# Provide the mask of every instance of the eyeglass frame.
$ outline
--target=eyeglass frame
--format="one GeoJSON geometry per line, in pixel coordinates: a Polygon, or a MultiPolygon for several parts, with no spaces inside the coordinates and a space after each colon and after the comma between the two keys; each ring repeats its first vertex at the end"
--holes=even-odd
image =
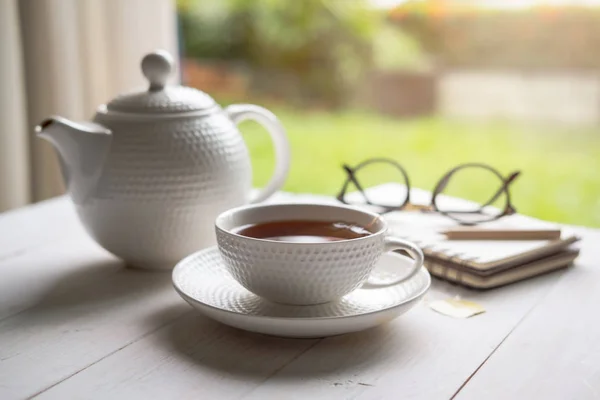
{"type": "Polygon", "coordinates": [[[505,178],[495,168],[483,163],[466,163],[460,164],[443,175],[434,188],[430,205],[415,205],[410,202],[410,195],[411,189],[410,180],[407,172],[397,161],[387,158],[374,158],[363,161],[353,168],[344,163],[342,167],[347,174],[347,178],[337,196],[337,200],[345,204],[352,204],[345,200],[345,196],[349,187],[350,183],[354,184],[368,205],[380,207],[384,210],[381,214],[407,209],[416,210],[423,212],[434,212],[445,216],[457,222],[462,225],[470,226],[497,220],[505,216],[511,215],[516,213],[516,208],[512,205],[509,186],[522,172],[518,170],[514,171],[505,178]],[[489,200],[482,205],[476,210],[458,210],[452,211],[444,210],[440,210],[437,203],[438,195],[442,193],[447,186],[451,177],[457,172],[468,167],[477,167],[485,169],[491,172],[499,178],[502,183],[500,187],[489,200]],[[397,168],[401,173],[405,181],[406,191],[406,197],[403,203],[399,206],[391,206],[376,204],[372,203],[368,198],[365,190],[358,181],[355,174],[359,170],[373,163],[387,163],[397,168]],[[504,209],[500,214],[492,216],[483,212],[484,208],[489,206],[495,202],[503,192],[506,194],[506,201],[504,209]],[[490,216],[491,218],[485,220],[472,222],[466,221],[451,215],[453,214],[478,214],[490,216]]]}

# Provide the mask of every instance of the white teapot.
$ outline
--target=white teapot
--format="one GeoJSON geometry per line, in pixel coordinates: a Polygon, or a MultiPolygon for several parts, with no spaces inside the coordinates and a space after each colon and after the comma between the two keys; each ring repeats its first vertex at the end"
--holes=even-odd
{"type": "Polygon", "coordinates": [[[284,129],[274,114],[260,106],[241,104],[221,108],[207,93],[191,88],[165,85],[173,65],[172,56],[160,50],[144,56],[140,66],[150,84],[148,89],[119,96],[99,108],[92,122],[74,122],[58,117],[47,118],[36,129],[39,136],[50,141],[58,151],[62,172],[78,214],[89,234],[105,249],[126,261],[129,266],[150,269],[170,269],[184,256],[215,243],[214,222],[217,215],[229,208],[266,199],[282,186],[289,168],[289,146],[284,129]],[[252,170],[249,153],[236,124],[247,119],[254,119],[268,130],[273,141],[277,161],[273,176],[265,188],[251,197],[252,170]]]}

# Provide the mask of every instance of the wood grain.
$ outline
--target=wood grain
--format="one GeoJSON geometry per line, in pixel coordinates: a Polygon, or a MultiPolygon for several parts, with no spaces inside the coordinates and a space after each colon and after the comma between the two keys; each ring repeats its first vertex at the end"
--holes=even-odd
{"type": "Polygon", "coordinates": [[[72,375],[172,320],[188,309],[171,308],[182,303],[172,289],[169,274],[148,273],[124,268],[122,263],[85,238],[68,240],[1,262],[2,277],[0,295],[0,309],[5,317],[0,324],[0,399],[22,398],[33,395],[72,375]]]}
{"type": "Polygon", "coordinates": [[[3,276],[0,280],[0,321],[36,305],[40,305],[59,290],[65,291],[80,284],[83,280],[90,280],[99,273],[122,268],[121,262],[101,249],[85,237],[78,239],[65,239],[24,252],[0,261],[0,272],[3,276]]]}
{"type": "Polygon", "coordinates": [[[557,276],[546,276],[531,285],[521,283],[507,287],[505,291],[475,292],[438,281],[424,303],[414,310],[376,331],[325,339],[268,380],[247,398],[252,399],[276,398],[313,399],[345,398],[362,399],[449,399],[488,356],[502,341],[553,284],[557,276]],[[436,313],[427,306],[428,301],[456,296],[476,301],[487,309],[486,313],[470,319],[454,319],[436,313]],[[298,375],[303,376],[302,380],[290,379],[298,375]]]}
{"type": "MultiPolygon", "coordinates": [[[[74,235],[87,235],[79,222],[70,201],[65,197],[59,197],[8,212],[0,214],[0,261],[13,255],[21,253],[41,245],[46,245],[74,235]]],[[[0,272],[3,265],[0,264],[0,272]]]]}
{"type": "MultiPolygon", "coordinates": [[[[316,340],[282,339],[244,332],[218,324],[194,312],[171,288],[170,275],[125,269],[118,259],[98,247],[83,231],[69,203],[62,198],[0,216],[0,275],[0,398],[9,400],[35,396],[48,399],[87,398],[143,399],[150,398],[264,399],[269,398],[326,399],[343,398],[376,399],[400,398],[419,399],[462,398],[590,398],[598,390],[600,357],[598,318],[592,318],[595,305],[600,303],[600,276],[597,270],[599,230],[578,231],[584,236],[581,260],[572,270],[558,272],[488,292],[473,291],[436,280],[424,302],[392,323],[364,332],[316,340]],[[457,296],[480,303],[488,312],[466,320],[454,319],[435,313],[426,305],[429,301],[457,296]],[[512,384],[504,393],[497,388],[506,388],[506,381],[512,384]]],[[[287,195],[278,195],[277,201],[296,201],[287,195]]],[[[298,201],[310,201],[311,196],[302,196],[298,201]]]]}
{"type": "Polygon", "coordinates": [[[577,266],[562,278],[540,305],[533,310],[505,341],[461,391],[457,399],[600,399],[600,319],[598,310],[600,305],[600,232],[588,232],[583,232],[582,253],[577,266]]]}
{"type": "Polygon", "coordinates": [[[253,399],[277,398],[294,399],[314,398],[318,399],[345,398],[363,395],[388,396],[401,390],[406,399],[449,398],[555,282],[557,276],[545,276],[533,285],[516,284],[502,292],[479,293],[437,281],[427,300],[459,296],[476,300],[488,308],[488,313],[469,320],[454,319],[435,313],[423,302],[414,310],[390,324],[369,331],[319,340],[282,339],[248,333],[218,325],[194,313],[184,317],[175,324],[147,336],[130,346],[98,362],[42,394],[42,398],[62,399],[67,395],[76,397],[141,399],[147,395],[145,387],[151,383],[158,397],[186,398],[253,399]],[[430,376],[441,376],[433,386],[430,381],[430,376]]]}
{"type": "MultiPolygon", "coordinates": [[[[240,398],[256,387],[261,385],[269,376],[314,345],[318,340],[283,339],[249,333],[231,328],[208,319],[194,312],[186,315],[171,325],[167,326],[93,365],[64,382],[43,393],[39,398],[44,399],[84,398],[91,399],[121,398],[126,399],[231,399],[240,398]]],[[[181,303],[177,310],[190,310],[189,305],[181,303]]]]}

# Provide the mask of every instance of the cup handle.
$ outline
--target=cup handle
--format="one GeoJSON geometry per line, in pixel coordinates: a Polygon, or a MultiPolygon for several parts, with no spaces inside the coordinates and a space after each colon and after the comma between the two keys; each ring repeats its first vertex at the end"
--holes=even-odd
{"type": "Polygon", "coordinates": [[[274,172],[270,180],[265,187],[256,194],[250,201],[250,203],[257,203],[265,200],[272,195],[283,186],[289,170],[290,162],[290,146],[283,126],[274,114],[265,108],[256,105],[246,104],[234,104],[225,108],[225,112],[236,125],[245,120],[254,120],[266,128],[273,142],[276,160],[276,164],[274,172]]]}
{"type": "Polygon", "coordinates": [[[424,263],[424,255],[422,251],[418,246],[411,242],[401,239],[389,236],[386,236],[384,244],[384,251],[387,252],[398,250],[403,250],[409,253],[409,254],[414,260],[414,262],[411,271],[406,275],[392,282],[386,283],[385,286],[391,286],[405,281],[416,275],[420,270],[424,263]]]}

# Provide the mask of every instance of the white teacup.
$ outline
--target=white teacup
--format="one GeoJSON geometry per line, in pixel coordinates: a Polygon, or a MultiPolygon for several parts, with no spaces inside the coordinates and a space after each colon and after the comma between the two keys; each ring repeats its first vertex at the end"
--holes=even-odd
{"type": "Polygon", "coordinates": [[[345,206],[306,204],[277,204],[244,206],[226,211],[216,219],[216,232],[218,247],[229,272],[242,285],[255,294],[273,302],[297,305],[312,305],[336,300],[361,286],[368,278],[383,252],[398,250],[405,250],[413,257],[414,263],[410,272],[399,279],[387,284],[396,284],[412,277],[419,271],[425,260],[422,251],[413,243],[386,235],[387,223],[377,214],[345,206]],[[302,220],[344,222],[367,228],[372,234],[358,238],[327,242],[303,243],[279,241],[249,237],[235,233],[236,228],[247,225],[286,220],[302,220]]]}

